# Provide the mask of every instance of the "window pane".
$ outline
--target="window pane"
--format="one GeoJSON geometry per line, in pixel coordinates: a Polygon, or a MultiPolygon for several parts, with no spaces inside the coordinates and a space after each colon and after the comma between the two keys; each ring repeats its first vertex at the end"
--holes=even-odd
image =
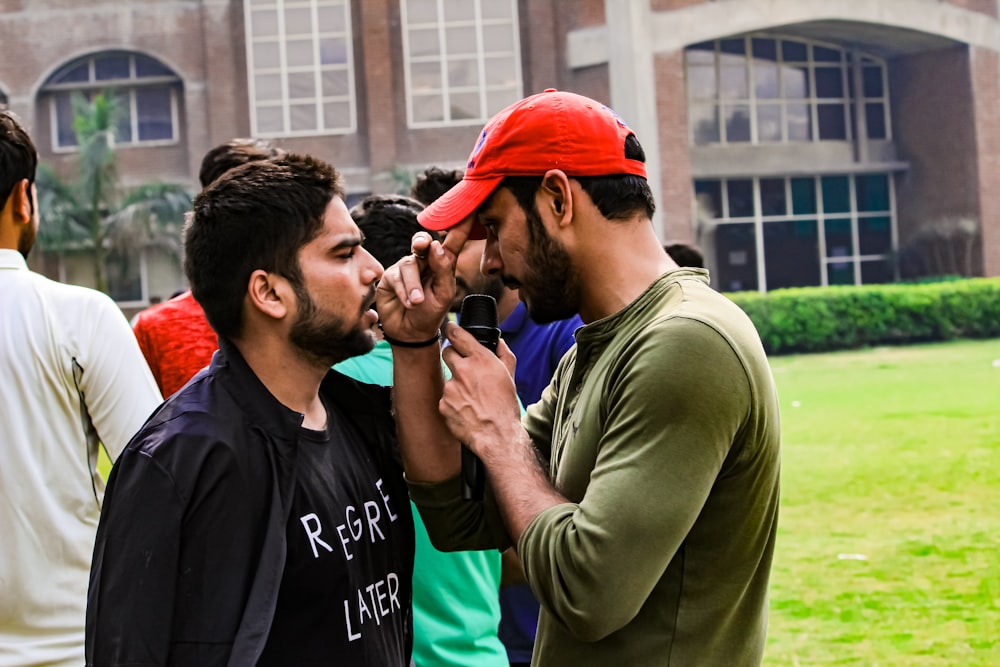
{"type": "Polygon", "coordinates": [[[268,74],[264,75],[257,75],[254,80],[255,84],[255,99],[258,101],[268,101],[281,99],[282,95],[282,87],[280,75],[274,74],[268,74]]]}
{"type": "Polygon", "coordinates": [[[772,61],[777,61],[777,43],[774,39],[755,38],[751,39],[753,57],[757,59],[772,61]]]}
{"type": "Polygon", "coordinates": [[[822,202],[824,212],[831,213],[850,212],[849,182],[847,176],[825,176],[821,178],[822,202]]]}
{"type": "Polygon", "coordinates": [[[446,29],[445,34],[446,51],[450,55],[473,55],[477,53],[476,29],[473,27],[452,27],[446,29]]]}
{"type": "Polygon", "coordinates": [[[858,220],[860,255],[877,255],[890,253],[892,248],[891,233],[891,219],[887,216],[878,216],[880,217],[862,218],[858,220]]]}
{"type": "Polygon", "coordinates": [[[483,49],[488,52],[511,52],[514,48],[514,33],[509,25],[502,25],[498,26],[484,26],[482,31],[483,35],[483,49]]]}
{"type": "Polygon", "coordinates": [[[278,42],[259,42],[252,45],[253,55],[253,66],[258,69],[271,68],[276,68],[280,66],[280,50],[278,42]]]}
{"type": "Polygon", "coordinates": [[[462,88],[478,86],[479,82],[479,72],[476,60],[453,60],[448,63],[448,85],[452,88],[462,88]]]}
{"type": "Polygon", "coordinates": [[[490,116],[518,101],[521,97],[519,89],[512,86],[507,88],[487,91],[487,104],[486,115],[490,116]]]}
{"type": "Polygon", "coordinates": [[[340,38],[320,39],[320,65],[345,65],[348,61],[347,45],[344,40],[340,38]]]}
{"type": "Polygon", "coordinates": [[[437,10],[437,4],[436,0],[404,0],[407,11],[407,20],[411,23],[427,23],[438,21],[437,10]]]}
{"type": "Polygon", "coordinates": [[[751,217],[754,215],[753,182],[749,179],[732,179],[727,182],[728,208],[728,217],[734,218],[741,217],[751,217]]]}
{"type": "Polygon", "coordinates": [[[687,69],[688,89],[689,98],[710,99],[714,99],[718,94],[718,88],[716,78],[716,71],[714,66],[689,65],[687,69]]]}
{"type": "Polygon", "coordinates": [[[127,92],[119,90],[116,94],[119,95],[121,107],[121,115],[116,126],[115,133],[115,138],[117,142],[125,144],[134,142],[133,133],[132,120],[131,97],[134,91],[127,92]]]}
{"type": "Polygon", "coordinates": [[[855,285],[854,270],[854,260],[845,260],[827,264],[827,280],[829,285],[855,285]]]}
{"type": "Polygon", "coordinates": [[[742,38],[735,38],[731,39],[724,39],[719,42],[721,54],[733,54],[741,56],[740,61],[746,53],[746,49],[745,40],[742,38]]]}
{"type": "Polygon", "coordinates": [[[280,107],[257,107],[257,128],[262,133],[280,133],[285,131],[283,111],[280,107]]]}
{"type": "Polygon", "coordinates": [[[692,129],[693,141],[694,145],[706,145],[712,143],[718,143],[720,139],[718,109],[716,105],[694,104],[689,107],[689,121],[692,129]]]}
{"type": "Polygon", "coordinates": [[[763,216],[782,216],[787,213],[787,209],[785,191],[785,179],[760,179],[761,206],[761,211],[763,216]]]}
{"type": "Polygon", "coordinates": [[[696,180],[694,185],[696,201],[700,212],[710,218],[721,218],[722,212],[721,181],[717,180],[696,180]]]}
{"type": "Polygon", "coordinates": [[[478,93],[452,93],[450,97],[450,112],[452,120],[482,118],[484,115],[481,109],[479,95],[478,93]]]}
{"type": "Polygon", "coordinates": [[[131,79],[130,62],[129,56],[122,54],[105,55],[94,57],[94,75],[96,80],[131,79]]]}
{"type": "Polygon", "coordinates": [[[757,98],[773,99],[779,97],[778,74],[778,68],[776,64],[767,62],[758,62],[754,62],[754,74],[755,80],[754,85],[757,98]]]}
{"type": "Polygon", "coordinates": [[[444,120],[443,103],[443,97],[439,94],[434,94],[430,95],[413,95],[413,117],[415,122],[431,122],[444,120]]]}
{"type": "MultiPolygon", "coordinates": [[[[514,16],[511,0],[489,0],[480,3],[480,8],[481,14],[484,19],[506,19],[511,20],[514,16]]],[[[451,2],[459,2],[468,3],[468,0],[448,0],[451,2]]]]}
{"type": "Polygon", "coordinates": [[[474,19],[475,13],[475,3],[467,0],[445,0],[443,8],[446,21],[455,21],[470,20],[474,19]]]}
{"type": "Polygon", "coordinates": [[[887,139],[887,129],[885,119],[885,109],[883,103],[865,103],[865,114],[868,139],[887,139]]]}
{"type": "Polygon", "coordinates": [[[812,136],[811,127],[810,107],[806,104],[790,104],[786,106],[787,123],[788,141],[810,141],[812,136]]]}
{"type": "Polygon", "coordinates": [[[858,211],[888,211],[890,207],[889,194],[889,183],[887,174],[871,174],[856,176],[856,198],[858,211]]]}
{"type": "Polygon", "coordinates": [[[286,63],[288,67],[306,67],[315,65],[315,58],[314,47],[312,39],[287,40],[286,44],[286,63]]]}
{"type": "Polygon", "coordinates": [[[412,30],[408,33],[409,39],[409,50],[411,57],[436,56],[440,54],[440,41],[438,37],[438,32],[436,28],[427,29],[412,30]]]}
{"type": "Polygon", "coordinates": [[[441,65],[437,62],[429,63],[414,63],[411,68],[411,87],[415,92],[425,89],[433,89],[437,90],[443,88],[441,77],[441,65]]]}
{"type": "Polygon", "coordinates": [[[165,87],[137,89],[135,93],[138,119],[138,141],[155,141],[170,140],[174,138],[172,108],[171,101],[172,97],[170,89],[165,87]]]}
{"type": "MultiPolygon", "coordinates": [[[[743,58],[738,58],[736,63],[724,61],[720,70],[721,84],[721,97],[731,99],[746,99],[748,96],[748,89],[747,74],[745,64],[743,58]]],[[[723,56],[723,58],[731,58],[731,56],[723,56]]]]}
{"type": "Polygon", "coordinates": [[[807,46],[802,43],[790,41],[781,41],[782,58],[786,62],[805,62],[808,60],[807,51],[807,46]]]}
{"type": "Polygon", "coordinates": [[[290,73],[288,76],[288,99],[315,98],[316,94],[316,87],[314,74],[310,72],[304,73],[290,73]]]}
{"type": "Polygon", "coordinates": [[[351,127],[352,119],[350,104],[347,102],[328,102],[323,105],[324,123],[324,129],[346,129],[351,127]]]}
{"type": "Polygon", "coordinates": [[[318,129],[316,109],[315,104],[294,104],[290,105],[290,121],[291,125],[290,130],[294,132],[312,131],[318,129]]]}
{"type": "Polygon", "coordinates": [[[738,142],[748,142],[751,140],[750,127],[750,107],[746,105],[735,105],[727,107],[725,111],[726,121],[726,140],[731,143],[738,142]]]}
{"type": "Polygon", "coordinates": [[[312,35],[312,12],[310,8],[286,8],[284,14],[284,26],[286,35],[312,35]]]}
{"type": "Polygon", "coordinates": [[[824,140],[843,140],[847,138],[846,123],[844,109],[844,104],[821,104],[817,105],[817,118],[819,134],[819,139],[824,140]]]}
{"type": "Polygon", "coordinates": [[[810,89],[809,87],[808,68],[804,67],[790,67],[786,66],[781,69],[781,76],[784,89],[784,94],[785,98],[802,99],[808,97],[810,89]]]}
{"type": "Polygon", "coordinates": [[[863,70],[863,93],[865,97],[883,97],[883,80],[881,67],[865,67],[863,70]]]}
{"type": "Polygon", "coordinates": [[[763,227],[765,270],[768,290],[792,287],[821,285],[821,281],[816,222],[812,220],[766,222],[763,227]]]}
{"type": "Polygon", "coordinates": [[[349,95],[349,78],[347,70],[327,70],[322,73],[322,94],[324,97],[345,96],[349,95]]]}
{"type": "Polygon", "coordinates": [[[52,79],[52,83],[61,83],[86,82],[90,80],[90,59],[77,65],[52,79]]]}
{"type": "Polygon", "coordinates": [[[793,214],[798,215],[810,215],[816,213],[817,209],[815,186],[815,182],[813,178],[792,178],[791,182],[792,204],[793,214]]]}
{"type": "Polygon", "coordinates": [[[136,77],[174,76],[174,73],[168,68],[157,61],[149,57],[141,55],[134,55],[136,77]]]}
{"type": "Polygon", "coordinates": [[[826,248],[826,254],[828,258],[846,257],[850,257],[854,255],[852,235],[852,227],[850,219],[829,219],[824,222],[824,232],[826,248]]]}
{"type": "Polygon", "coordinates": [[[893,267],[889,259],[885,259],[865,261],[861,262],[861,278],[862,284],[872,284],[889,283],[894,282],[893,267]]]}
{"type": "Polygon", "coordinates": [[[782,141],[781,108],[779,104],[759,104],[757,107],[757,125],[758,141],[763,142],[778,142],[782,141]]]}
{"type": "Polygon", "coordinates": [[[718,273],[720,290],[727,291],[758,290],[756,242],[753,223],[719,224],[715,233],[716,267],[718,273]]]}
{"type": "Polygon", "coordinates": [[[504,86],[513,87],[517,85],[516,70],[516,62],[513,56],[501,56],[485,58],[485,66],[486,84],[489,86],[504,86]]]}
{"type": "Polygon", "coordinates": [[[61,147],[69,147],[77,145],[77,138],[73,124],[74,120],[74,115],[71,102],[71,94],[67,92],[54,94],[56,121],[57,144],[61,147]]]}
{"type": "Polygon", "coordinates": [[[252,27],[252,34],[254,38],[265,37],[272,37],[278,35],[278,16],[276,11],[272,9],[265,10],[253,11],[251,15],[252,27]]]}
{"type": "Polygon", "coordinates": [[[346,29],[346,13],[343,6],[322,6],[318,8],[318,23],[317,27],[320,33],[344,33],[346,29]]]}
{"type": "Polygon", "coordinates": [[[841,51],[817,46],[813,46],[813,58],[815,61],[826,62],[841,62],[841,51]]]}
{"type": "Polygon", "coordinates": [[[843,70],[838,67],[834,68],[828,67],[816,67],[815,73],[816,96],[819,98],[842,98],[844,95],[843,80],[842,76],[843,70]]]}

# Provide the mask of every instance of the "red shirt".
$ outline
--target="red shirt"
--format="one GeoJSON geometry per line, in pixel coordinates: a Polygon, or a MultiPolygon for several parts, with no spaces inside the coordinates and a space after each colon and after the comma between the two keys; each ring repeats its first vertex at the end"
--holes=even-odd
{"type": "Polygon", "coordinates": [[[134,333],[164,398],[168,397],[178,390],[195,374],[210,363],[213,353],[218,347],[218,337],[208,322],[201,307],[189,292],[183,294],[142,311],[136,316],[133,328],[134,333]]]}

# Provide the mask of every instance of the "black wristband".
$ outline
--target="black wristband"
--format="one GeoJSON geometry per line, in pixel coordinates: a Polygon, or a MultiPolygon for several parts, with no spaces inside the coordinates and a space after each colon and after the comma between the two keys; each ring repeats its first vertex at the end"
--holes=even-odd
{"type": "Polygon", "coordinates": [[[392,338],[383,331],[383,338],[389,345],[394,347],[417,348],[429,347],[440,342],[441,333],[439,329],[433,338],[423,341],[412,342],[408,341],[402,341],[392,338]]]}

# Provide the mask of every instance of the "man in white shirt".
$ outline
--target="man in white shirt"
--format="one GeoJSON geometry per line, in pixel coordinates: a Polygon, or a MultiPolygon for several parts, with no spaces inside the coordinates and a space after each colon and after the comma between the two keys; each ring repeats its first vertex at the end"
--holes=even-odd
{"type": "Polygon", "coordinates": [[[38,229],[37,198],[34,185],[37,154],[28,134],[10,112],[0,109],[0,310],[0,536],[0,667],[43,665],[49,667],[78,666],[84,663],[84,623],[89,571],[104,485],[96,469],[99,443],[103,443],[113,461],[162,399],[124,315],[107,295],[90,289],[57,283],[29,270],[25,261],[38,229]]]}

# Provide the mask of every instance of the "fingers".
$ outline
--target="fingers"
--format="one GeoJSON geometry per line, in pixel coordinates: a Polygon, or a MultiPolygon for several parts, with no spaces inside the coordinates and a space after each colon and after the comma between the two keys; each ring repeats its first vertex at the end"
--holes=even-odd
{"type": "Polygon", "coordinates": [[[443,243],[443,247],[454,256],[457,257],[470,235],[473,227],[475,212],[460,223],[449,230],[443,243]]]}

